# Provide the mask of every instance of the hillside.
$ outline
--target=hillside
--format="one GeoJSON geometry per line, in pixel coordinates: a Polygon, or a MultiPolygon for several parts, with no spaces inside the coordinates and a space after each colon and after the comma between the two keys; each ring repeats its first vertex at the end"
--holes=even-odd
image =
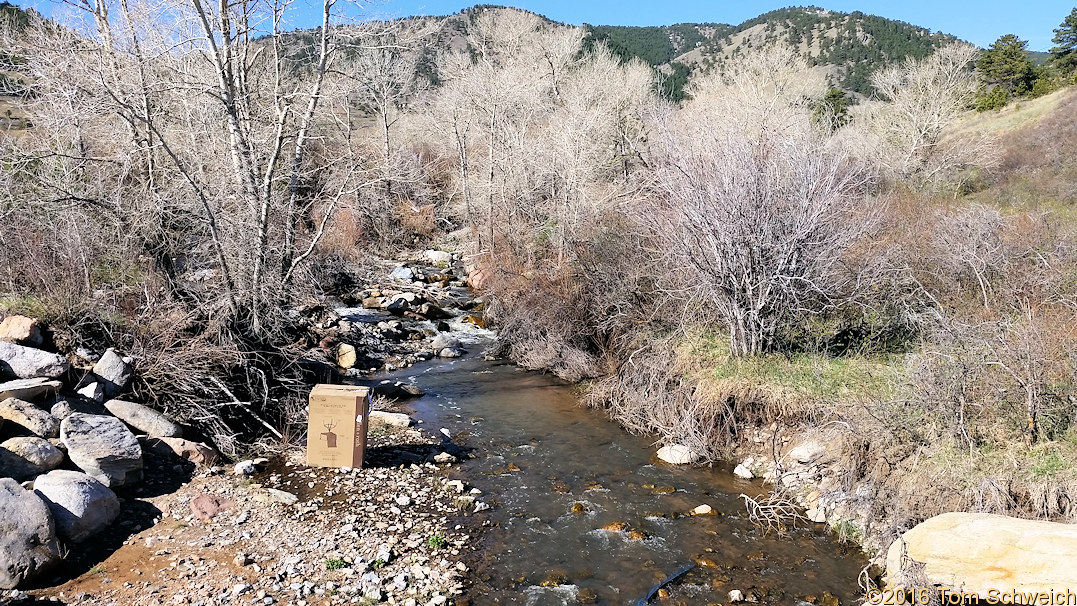
{"type": "Polygon", "coordinates": [[[867,77],[878,68],[910,57],[923,58],[938,46],[956,38],[903,22],[858,12],[842,13],[811,6],[780,9],[766,13],[735,26],[714,23],[677,25],[656,27],[588,26],[588,41],[604,41],[622,57],[637,57],[671,75],[722,66],[754,48],[784,40],[796,47],[811,64],[827,70],[835,86],[864,95],[871,93],[867,77]]]}

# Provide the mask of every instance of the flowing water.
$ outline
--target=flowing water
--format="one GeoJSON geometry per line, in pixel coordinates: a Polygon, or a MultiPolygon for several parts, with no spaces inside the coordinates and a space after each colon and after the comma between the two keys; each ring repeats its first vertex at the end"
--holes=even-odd
{"type": "Polygon", "coordinates": [[[728,604],[731,589],[758,603],[794,605],[803,600],[833,605],[832,596],[849,605],[858,598],[856,577],[865,563],[863,554],[819,528],[798,528],[784,536],[766,535],[746,518],[741,492],[755,497],[767,491],[760,481],[738,480],[727,466],[700,467],[672,466],[653,460],[654,446],[647,438],[630,435],[598,412],[580,407],[572,388],[547,375],[524,371],[504,362],[483,361],[480,342],[471,342],[471,356],[453,361],[436,361],[389,375],[421,385],[427,395],[411,403],[427,431],[449,430],[455,444],[469,448],[472,458],[456,468],[493,508],[473,515],[494,525],[481,539],[478,561],[472,563],[476,583],[468,596],[472,604],[512,604],[533,605],[589,603],[636,604],[663,578],[694,562],[697,566],[668,586],[673,604],[728,604]],[[719,515],[691,516],[686,514],[703,503],[712,507],[719,515]],[[605,525],[624,522],[625,530],[604,530],[605,525]]]}

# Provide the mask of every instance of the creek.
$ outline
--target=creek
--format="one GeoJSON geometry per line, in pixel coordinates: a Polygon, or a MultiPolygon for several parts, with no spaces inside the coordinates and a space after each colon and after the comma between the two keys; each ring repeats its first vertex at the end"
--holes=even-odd
{"type": "Polygon", "coordinates": [[[579,603],[636,604],[661,580],[689,564],[698,564],[667,587],[671,604],[730,604],[729,591],[738,590],[751,602],[794,605],[801,602],[853,604],[860,598],[856,580],[867,559],[855,545],[842,543],[821,525],[802,524],[781,536],[766,532],[747,518],[742,492],[755,498],[769,491],[759,480],[747,481],[733,476],[730,465],[673,466],[654,460],[655,445],[647,438],[629,434],[597,411],[580,407],[573,387],[547,375],[525,371],[505,362],[483,359],[484,337],[473,334],[464,342],[471,355],[451,361],[436,360],[379,377],[417,383],[427,394],[409,403],[428,432],[448,431],[454,444],[468,449],[471,456],[452,471],[483,492],[480,498],[494,507],[474,515],[471,523],[489,521],[489,531],[479,533],[476,555],[471,564],[474,583],[466,596],[472,604],[570,605],[579,603]],[[687,515],[699,505],[709,505],[718,515],[687,515]],[[613,523],[624,530],[604,530],[613,523]]]}

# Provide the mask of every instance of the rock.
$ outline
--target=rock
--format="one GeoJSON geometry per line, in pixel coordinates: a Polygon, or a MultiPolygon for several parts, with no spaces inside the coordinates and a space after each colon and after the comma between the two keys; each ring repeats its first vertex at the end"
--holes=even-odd
{"type": "Polygon", "coordinates": [[[742,464],[738,464],[735,468],[733,472],[737,477],[744,479],[752,479],[755,477],[753,472],[749,468],[742,464]]]}
{"type": "Polygon", "coordinates": [[[120,419],[108,416],[73,413],[61,421],[60,436],[68,451],[68,456],[74,464],[109,487],[119,487],[131,485],[141,480],[143,473],[142,450],[136,438],[120,419]]]}
{"type": "Polygon", "coordinates": [[[818,459],[825,454],[826,450],[824,446],[816,442],[812,441],[801,444],[789,451],[788,456],[793,460],[804,465],[810,464],[818,459]]]}
{"type": "Polygon", "coordinates": [[[0,482],[0,588],[12,589],[25,582],[32,581],[61,561],[60,547],[56,537],[54,521],[47,505],[35,494],[24,489],[14,480],[3,478],[0,482]]]}
{"type": "Polygon", "coordinates": [[[21,456],[0,445],[0,477],[10,478],[20,482],[29,480],[44,472],[45,470],[21,456]]]}
{"type": "Polygon", "coordinates": [[[362,307],[366,309],[376,309],[381,308],[384,303],[384,299],[381,297],[367,297],[362,300],[362,307]]]}
{"type": "Polygon", "coordinates": [[[412,281],[415,275],[413,270],[406,266],[397,266],[390,274],[391,279],[408,281],[412,281]]]}
{"type": "Polygon", "coordinates": [[[6,317],[0,324],[0,341],[19,344],[37,348],[44,342],[37,319],[19,315],[6,317]]]}
{"type": "Polygon", "coordinates": [[[218,461],[219,457],[216,451],[208,445],[180,438],[164,437],[160,438],[144,438],[139,440],[144,450],[149,450],[163,456],[173,455],[178,456],[200,466],[212,466],[218,461]]]}
{"type": "Polygon", "coordinates": [[[35,402],[57,393],[62,386],[61,381],[40,377],[39,378],[21,379],[0,383],[0,401],[13,397],[30,402],[35,402]]]}
{"type": "Polygon", "coordinates": [[[114,399],[105,403],[105,408],[111,413],[131,426],[146,433],[149,437],[181,437],[183,431],[181,427],[166,416],[158,411],[141,404],[118,399],[114,399]]]}
{"type": "Polygon", "coordinates": [[[699,516],[715,515],[714,509],[710,505],[704,504],[694,508],[691,513],[694,515],[699,516]]]}
{"type": "Polygon", "coordinates": [[[78,395],[98,402],[103,402],[106,396],[106,392],[104,384],[100,382],[92,382],[77,390],[78,395]]]}
{"type": "Polygon", "coordinates": [[[820,508],[811,508],[806,511],[806,515],[810,521],[817,523],[825,523],[826,519],[825,512],[820,508]]]}
{"type": "Polygon", "coordinates": [[[255,494],[255,499],[261,502],[270,503],[280,503],[286,505],[292,505],[298,502],[298,496],[288,492],[276,489],[268,488],[255,494]]]}
{"type": "Polygon", "coordinates": [[[425,392],[418,386],[413,384],[407,383],[401,383],[399,386],[401,392],[408,397],[421,397],[425,395],[425,392]]]}
{"type": "Polygon", "coordinates": [[[435,336],[430,346],[435,350],[440,350],[444,348],[458,348],[461,346],[461,342],[455,337],[450,334],[440,333],[435,336]]]}
{"type": "Polygon", "coordinates": [[[438,357],[448,359],[459,358],[463,356],[466,352],[465,350],[457,347],[447,347],[438,351],[438,357]]]}
{"type": "Polygon", "coordinates": [[[41,470],[39,473],[50,471],[62,465],[64,460],[64,454],[49,441],[39,437],[16,437],[4,441],[0,446],[24,459],[41,470]]]}
{"type": "Polygon", "coordinates": [[[208,523],[219,513],[223,510],[231,510],[234,506],[234,502],[230,500],[214,494],[206,493],[202,493],[190,500],[190,508],[193,515],[202,521],[208,523]]]}
{"type": "Polygon", "coordinates": [[[991,514],[955,512],[939,515],[920,523],[891,544],[886,557],[887,583],[891,587],[903,584],[902,565],[905,558],[924,564],[921,576],[916,576],[916,582],[932,584],[987,596],[991,589],[1032,593],[1053,591],[1059,588],[1077,587],[1077,569],[1072,562],[1077,549],[1077,525],[1035,520],[1026,520],[991,514]]]}
{"type": "Polygon", "coordinates": [[[57,534],[65,540],[76,543],[83,541],[110,525],[120,513],[120,503],[114,492],[94,478],[84,473],[65,470],[54,470],[35,479],[34,490],[48,506],[54,518],[57,534]]]}
{"type": "Polygon", "coordinates": [[[448,264],[452,262],[453,258],[452,253],[439,250],[426,250],[424,253],[425,258],[429,261],[436,264],[448,264]]]}
{"type": "Polygon", "coordinates": [[[695,463],[703,458],[700,454],[687,446],[679,444],[672,444],[663,447],[657,451],[657,457],[661,460],[673,464],[688,464],[695,463]]]}
{"type": "Polygon", "coordinates": [[[246,460],[238,463],[234,466],[233,471],[234,475],[241,476],[246,476],[253,475],[256,471],[256,467],[253,460],[246,460]]]}
{"type": "Polygon", "coordinates": [[[61,420],[74,413],[81,413],[95,415],[107,415],[108,412],[101,403],[83,398],[79,397],[74,397],[59,399],[52,405],[49,412],[56,419],[61,420]]]}
{"type": "Polygon", "coordinates": [[[450,464],[455,463],[459,460],[455,456],[446,452],[441,452],[434,456],[434,462],[441,464],[450,464]]]}
{"type": "Polygon", "coordinates": [[[432,303],[424,303],[418,307],[417,311],[420,315],[430,320],[441,320],[453,317],[453,315],[440,307],[432,303]]]}
{"type": "Polygon", "coordinates": [[[740,590],[731,590],[728,594],[728,600],[732,603],[737,603],[745,601],[745,597],[744,593],[740,590]]]}
{"type": "Polygon", "coordinates": [[[65,373],[70,367],[70,363],[64,357],[37,349],[0,341],[0,373],[8,373],[23,379],[29,379],[42,377],[54,379],[65,373]]]}
{"type": "Polygon", "coordinates": [[[411,418],[407,415],[402,413],[394,413],[383,411],[372,411],[369,415],[369,428],[386,427],[409,427],[413,422],[411,418]]]}
{"type": "Polygon", "coordinates": [[[20,426],[40,437],[51,438],[59,435],[59,421],[49,413],[42,410],[30,403],[16,398],[8,398],[0,403],[0,418],[20,426]]]}
{"type": "Polygon", "coordinates": [[[342,368],[349,369],[355,367],[358,358],[356,348],[352,345],[345,343],[343,343],[338,346],[337,357],[337,364],[342,368]]]}
{"type": "Polygon", "coordinates": [[[402,296],[397,296],[386,305],[386,310],[392,313],[399,315],[409,310],[411,304],[402,296]]]}
{"type": "Polygon", "coordinates": [[[93,372],[104,385],[106,398],[112,398],[121,393],[129,381],[133,373],[133,362],[131,358],[119,356],[113,348],[109,348],[98,361],[93,368],[93,372]]]}

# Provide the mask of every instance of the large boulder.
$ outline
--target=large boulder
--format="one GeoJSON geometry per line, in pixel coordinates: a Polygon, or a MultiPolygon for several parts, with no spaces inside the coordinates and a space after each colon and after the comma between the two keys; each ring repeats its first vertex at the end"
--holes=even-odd
{"type": "Polygon", "coordinates": [[[9,398],[0,402],[0,419],[19,425],[35,435],[45,438],[51,438],[59,435],[59,421],[49,413],[28,402],[14,398],[9,398]]]}
{"type": "Polygon", "coordinates": [[[392,427],[398,427],[405,428],[410,426],[413,422],[411,418],[407,415],[402,413],[394,413],[383,411],[372,411],[369,415],[369,428],[392,427]]]}
{"type": "Polygon", "coordinates": [[[453,254],[449,252],[438,250],[425,250],[424,255],[428,261],[436,264],[449,265],[453,260],[453,254]]]}
{"type": "Polygon", "coordinates": [[[43,342],[43,337],[39,327],[39,323],[37,319],[19,315],[6,317],[0,324],[0,341],[20,344],[32,347],[39,347],[43,342]]]}
{"type": "Polygon", "coordinates": [[[60,436],[68,451],[68,456],[74,464],[109,487],[118,487],[132,484],[141,480],[143,473],[142,451],[137,439],[122,421],[114,417],[73,413],[61,421],[60,436]]]}
{"type": "Polygon", "coordinates": [[[69,361],[62,356],[37,349],[0,341],[0,373],[7,373],[25,379],[42,377],[51,378],[56,378],[65,373],[70,367],[69,361]]]}
{"type": "Polygon", "coordinates": [[[40,576],[61,560],[59,544],[56,537],[54,522],[48,507],[37,495],[24,489],[15,480],[4,478],[0,480],[0,588],[11,589],[40,576]]]}
{"type": "Polygon", "coordinates": [[[440,350],[446,348],[461,348],[461,343],[459,339],[452,335],[447,333],[438,333],[434,338],[430,346],[435,350],[440,350]]]}
{"type": "Polygon", "coordinates": [[[1077,589],[1077,568],[1074,564],[1074,556],[1077,552],[1077,525],[1034,520],[1026,520],[991,514],[955,512],[935,516],[914,527],[892,543],[886,557],[888,586],[937,585],[990,598],[992,590],[1016,591],[1034,594],[1068,587],[1077,589]]]}
{"type": "Polygon", "coordinates": [[[106,397],[111,398],[121,393],[129,381],[133,373],[133,362],[131,358],[122,357],[113,349],[109,347],[93,368],[93,372],[102,382],[106,397]]]}
{"type": "Polygon", "coordinates": [[[687,446],[679,444],[672,444],[658,449],[656,455],[659,459],[668,463],[680,465],[683,464],[691,464],[697,462],[703,458],[699,453],[687,446]]]}
{"type": "Polygon", "coordinates": [[[182,437],[182,427],[160,412],[141,404],[123,400],[115,399],[105,403],[105,408],[111,413],[128,424],[152,437],[182,437]]]}
{"type": "Polygon", "coordinates": [[[114,492],[96,479],[84,473],[65,470],[55,470],[37,478],[34,482],[34,491],[48,506],[54,518],[56,531],[60,538],[75,543],[81,542],[102,530],[114,521],[120,512],[120,503],[114,492]]]}
{"type": "Polygon", "coordinates": [[[13,397],[26,401],[35,402],[57,393],[62,386],[61,381],[42,377],[28,379],[21,379],[0,383],[0,401],[13,397]]]}
{"type": "Polygon", "coordinates": [[[0,443],[1,447],[24,459],[39,469],[39,474],[55,469],[64,463],[64,453],[47,440],[39,437],[15,437],[0,443]]]}

